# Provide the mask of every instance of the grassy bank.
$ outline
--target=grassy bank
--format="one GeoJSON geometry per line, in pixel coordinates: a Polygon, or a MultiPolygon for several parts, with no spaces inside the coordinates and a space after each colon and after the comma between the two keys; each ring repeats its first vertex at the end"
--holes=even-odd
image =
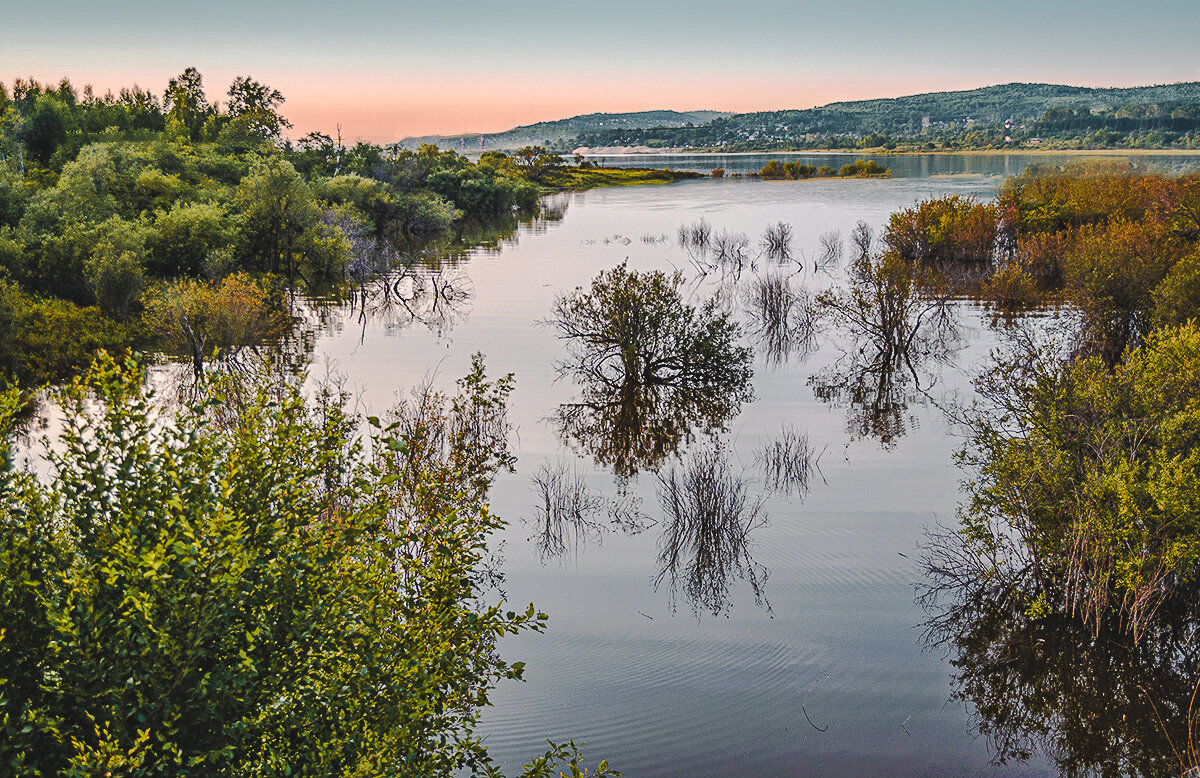
{"type": "Polygon", "coordinates": [[[545,187],[557,190],[586,189],[590,188],[650,184],[664,184],[687,179],[704,178],[705,174],[689,171],[647,168],[568,167],[555,168],[544,180],[545,187]]]}

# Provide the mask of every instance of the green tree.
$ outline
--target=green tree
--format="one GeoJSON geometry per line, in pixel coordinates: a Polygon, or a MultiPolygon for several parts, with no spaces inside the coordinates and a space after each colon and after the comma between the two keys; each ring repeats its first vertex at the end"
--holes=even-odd
{"type": "Polygon", "coordinates": [[[208,103],[204,90],[201,75],[195,67],[188,67],[178,76],[170,80],[164,94],[164,108],[168,122],[173,123],[185,133],[187,139],[198,140],[205,122],[215,111],[213,106],[208,103]]]}
{"type": "Polygon", "coordinates": [[[52,155],[67,141],[67,126],[66,109],[58,99],[49,95],[39,95],[32,111],[22,122],[17,135],[18,140],[23,144],[31,159],[43,165],[49,164],[52,155]]]}
{"type": "Polygon", "coordinates": [[[738,345],[741,329],[712,299],[698,308],[684,302],[680,290],[684,280],[681,272],[669,276],[660,271],[643,273],[629,271],[624,263],[595,277],[589,289],[579,288],[556,299],[550,324],[570,343],[571,357],[561,368],[585,380],[613,386],[684,385],[695,387],[745,384],[750,374],[750,348],[738,345]]]}
{"type": "Polygon", "coordinates": [[[198,276],[205,272],[215,253],[232,245],[236,237],[232,220],[220,205],[213,203],[176,203],[171,209],[158,212],[147,246],[147,268],[157,275],[168,277],[179,275],[198,276]]]}
{"type": "Polygon", "coordinates": [[[145,246],[149,229],[144,223],[127,222],[115,217],[103,223],[97,233],[97,241],[85,266],[85,277],[102,310],[108,314],[122,318],[127,317],[138,300],[145,286],[145,246]]]}
{"type": "Polygon", "coordinates": [[[232,124],[241,124],[244,132],[264,140],[274,140],[279,138],[283,130],[293,125],[278,111],[285,99],[281,92],[246,76],[239,76],[233,81],[228,90],[228,100],[227,112],[232,124]]]}
{"type": "Polygon", "coordinates": [[[195,380],[204,381],[206,360],[234,364],[246,350],[252,350],[261,343],[282,334],[287,328],[288,318],[277,295],[263,282],[255,280],[242,272],[213,283],[192,279],[185,279],[157,287],[148,297],[146,319],[151,332],[169,352],[186,356],[192,364],[195,380]]]}
{"type": "Polygon", "coordinates": [[[316,226],[319,213],[311,190],[288,161],[276,154],[257,161],[235,191],[234,200],[241,210],[246,256],[251,265],[272,273],[286,271],[290,279],[294,278],[302,235],[316,226]]]}
{"type": "Polygon", "coordinates": [[[1079,617],[1096,629],[1114,623],[1137,637],[1161,610],[1200,581],[1200,401],[1200,328],[1194,323],[1156,331],[1112,369],[1098,357],[1069,363],[1051,351],[1020,349],[998,363],[979,385],[985,401],[973,418],[972,446],[963,456],[976,475],[968,485],[969,502],[962,511],[961,537],[973,556],[993,562],[995,577],[1031,576],[1051,612],[1079,617]]]}
{"type": "Polygon", "coordinates": [[[559,154],[552,152],[541,146],[526,146],[513,152],[512,158],[521,171],[528,179],[537,183],[545,183],[552,171],[562,166],[566,163],[559,154]]]}

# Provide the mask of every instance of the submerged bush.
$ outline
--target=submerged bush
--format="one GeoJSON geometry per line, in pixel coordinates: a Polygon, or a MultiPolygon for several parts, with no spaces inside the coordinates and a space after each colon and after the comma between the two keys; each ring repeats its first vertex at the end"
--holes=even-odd
{"type": "Polygon", "coordinates": [[[1050,610],[1079,616],[1097,629],[1114,618],[1129,632],[1139,634],[1160,609],[1200,580],[1200,411],[1200,328],[1193,324],[1157,331],[1112,370],[1098,357],[1067,364],[1045,353],[1020,351],[1000,364],[980,386],[991,410],[974,417],[972,447],[965,459],[978,473],[968,487],[971,500],[963,512],[963,538],[982,558],[1005,561],[997,574],[1033,576],[1046,592],[1050,610]]]}
{"type": "Polygon", "coordinates": [[[996,245],[998,217],[994,207],[959,194],[925,200],[915,207],[892,213],[884,238],[887,245],[905,260],[932,262],[990,262],[996,245]]]}
{"type": "Polygon", "coordinates": [[[736,344],[741,328],[711,300],[698,307],[685,303],[679,290],[683,283],[683,274],[667,275],[660,271],[642,273],[628,270],[624,263],[595,277],[589,289],[579,288],[556,299],[550,324],[558,330],[560,337],[570,341],[571,357],[561,368],[583,378],[614,386],[675,384],[695,387],[744,384],[748,381],[750,349],[736,344]]]}

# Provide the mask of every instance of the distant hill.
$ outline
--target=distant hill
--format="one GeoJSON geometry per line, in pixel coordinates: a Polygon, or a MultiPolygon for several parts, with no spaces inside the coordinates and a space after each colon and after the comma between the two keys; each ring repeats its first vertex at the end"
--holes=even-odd
{"type": "MultiPolygon", "coordinates": [[[[660,127],[580,133],[573,145],[594,147],[633,146],[692,148],[724,148],[739,150],[825,146],[873,136],[885,136],[893,140],[925,136],[962,139],[989,128],[1003,142],[1008,126],[1030,130],[1049,110],[1094,116],[1090,130],[1105,129],[1122,115],[1132,113],[1141,117],[1139,129],[1191,132],[1189,122],[1171,125],[1146,107],[1158,106],[1157,113],[1169,118],[1200,104],[1200,81],[1171,84],[1128,88],[1095,88],[1048,84],[1013,83],[962,91],[919,94],[895,98],[833,103],[809,109],[792,109],[726,115],[694,128],[660,127]]],[[[985,145],[978,139],[964,141],[968,145],[985,145]]]]}
{"type": "Polygon", "coordinates": [[[926,93],[896,98],[833,103],[807,110],[786,110],[733,115],[730,120],[742,124],[782,119],[793,125],[835,124],[844,129],[871,132],[891,132],[920,129],[926,116],[932,123],[957,123],[972,119],[980,123],[993,123],[1008,120],[1034,120],[1051,108],[1084,107],[1097,111],[1128,105],[1170,102],[1200,102],[1200,81],[1127,88],[1095,88],[1048,84],[1013,83],[962,91],[926,93]]]}
{"type": "Polygon", "coordinates": [[[466,133],[458,135],[436,135],[404,138],[399,142],[402,147],[413,148],[424,143],[430,143],[446,149],[480,150],[480,138],[485,150],[518,148],[528,145],[556,144],[560,139],[566,141],[582,134],[625,129],[636,129],[660,127],[671,128],[705,124],[721,117],[730,116],[729,112],[702,110],[696,111],[652,110],[626,113],[594,113],[521,126],[499,133],[466,133]]]}

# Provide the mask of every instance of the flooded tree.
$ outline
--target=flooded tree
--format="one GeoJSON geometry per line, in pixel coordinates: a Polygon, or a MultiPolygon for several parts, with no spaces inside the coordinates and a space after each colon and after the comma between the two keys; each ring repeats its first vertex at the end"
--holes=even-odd
{"type": "Polygon", "coordinates": [[[820,249],[817,255],[816,264],[816,269],[830,270],[840,266],[844,255],[844,245],[840,232],[835,230],[823,233],[820,237],[820,249]]]}
{"type": "Polygon", "coordinates": [[[236,368],[247,353],[254,353],[260,344],[283,334],[293,321],[282,304],[281,296],[263,283],[241,273],[230,276],[215,284],[194,280],[184,280],[162,285],[148,296],[146,319],[162,347],[170,352],[184,355],[191,363],[195,379],[198,383],[204,379],[206,361],[236,368]]]}
{"type": "Polygon", "coordinates": [[[1112,367],[1100,357],[1081,358],[1071,340],[1057,342],[1022,331],[979,380],[980,403],[963,413],[970,439],[959,460],[970,470],[958,527],[932,534],[924,555],[927,580],[921,600],[930,612],[926,640],[947,652],[956,671],[954,697],[970,705],[998,763],[1044,756],[1064,775],[1192,775],[1200,764],[1200,708],[1197,704],[1200,681],[1200,558],[1197,554],[1197,399],[1200,395],[1200,330],[1193,324],[1159,330],[1112,367]]]}
{"type": "Polygon", "coordinates": [[[722,446],[713,444],[697,451],[683,464],[658,475],[658,497],[664,514],[663,531],[659,545],[659,571],[654,580],[656,586],[667,581],[673,599],[680,592],[689,600],[696,611],[705,610],[715,615],[727,611],[732,603],[730,588],[735,581],[743,579],[750,585],[757,603],[764,604],[763,586],[769,573],[751,554],[751,533],[768,521],[760,497],[752,497],[748,481],[733,469],[722,446]]]}
{"type": "Polygon", "coordinates": [[[533,488],[537,498],[533,516],[529,522],[535,527],[534,544],[541,558],[562,556],[573,550],[577,552],[580,546],[590,537],[598,538],[604,530],[602,519],[606,501],[600,493],[590,490],[577,469],[569,469],[565,463],[554,465],[545,462],[532,477],[533,488]]]}
{"type": "Polygon", "coordinates": [[[792,254],[793,229],[790,223],[781,221],[766,228],[761,239],[761,245],[764,253],[769,259],[779,262],[785,262],[791,260],[792,254]]]}
{"type": "Polygon", "coordinates": [[[1200,328],[1192,324],[1160,330],[1112,370],[1099,358],[1070,361],[1062,353],[1036,343],[1020,343],[1001,358],[977,386],[984,402],[969,416],[971,439],[963,460],[974,471],[962,517],[962,539],[986,557],[1004,551],[1006,563],[1037,582],[1049,612],[1076,616],[1099,631],[1112,622],[1136,637],[1147,631],[1159,609],[1170,609],[1200,576],[1199,512],[1200,460],[1196,453],[1197,399],[1200,395],[1200,328]]]}
{"type": "Polygon", "coordinates": [[[695,222],[681,225],[678,231],[678,242],[681,247],[692,250],[704,250],[708,248],[712,235],[712,225],[702,218],[695,222]]]}
{"type": "Polygon", "coordinates": [[[570,357],[559,366],[560,372],[613,387],[669,385],[706,386],[739,386],[749,382],[749,349],[736,344],[741,328],[711,300],[697,307],[685,302],[680,292],[683,274],[629,271],[624,263],[609,271],[600,273],[588,289],[579,288],[556,299],[550,324],[568,344],[570,357]]]}
{"type": "Polygon", "coordinates": [[[751,394],[750,349],[737,344],[741,328],[712,299],[698,306],[685,302],[681,296],[682,274],[628,271],[624,264],[599,275],[588,290],[580,288],[557,299],[551,324],[568,343],[569,357],[558,365],[560,375],[573,377],[581,386],[579,400],[559,406],[554,416],[562,435],[590,452],[600,464],[612,465],[620,476],[632,475],[642,468],[655,468],[698,428],[710,432],[721,428],[751,394]]]}
{"type": "Polygon", "coordinates": [[[788,277],[776,274],[768,274],[751,280],[744,294],[743,305],[750,319],[750,332],[760,351],[770,364],[785,364],[793,355],[803,359],[816,345],[816,336],[819,323],[819,311],[813,298],[802,288],[795,288],[788,277]]]}
{"type": "Polygon", "coordinates": [[[949,357],[958,342],[949,289],[928,269],[900,257],[892,250],[879,253],[862,255],[851,264],[846,283],[816,297],[821,314],[846,337],[842,360],[812,378],[818,397],[829,402],[846,402],[850,410],[849,426],[852,432],[878,438],[886,447],[904,432],[907,418],[905,411],[912,394],[923,391],[932,382],[931,368],[949,357]]]}

